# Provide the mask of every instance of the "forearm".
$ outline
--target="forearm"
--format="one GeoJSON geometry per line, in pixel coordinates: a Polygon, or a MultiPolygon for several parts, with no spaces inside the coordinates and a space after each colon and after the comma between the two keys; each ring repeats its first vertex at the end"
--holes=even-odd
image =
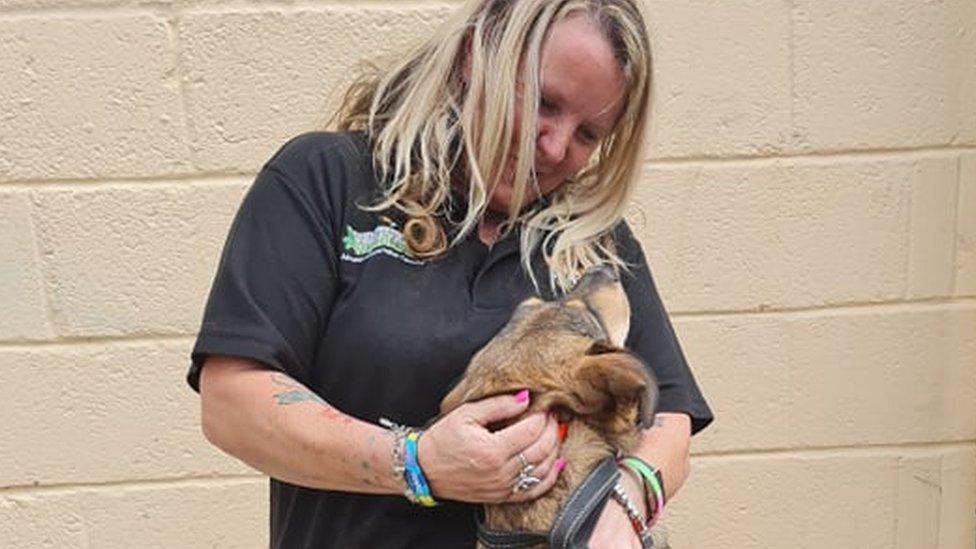
{"type": "Polygon", "coordinates": [[[202,420],[205,435],[216,446],[270,476],[292,484],[311,488],[366,493],[399,494],[402,489],[392,475],[392,439],[384,429],[344,414],[289,377],[242,360],[215,357],[208,360],[201,377],[202,420]]]}
{"type": "Polygon", "coordinates": [[[658,413],[655,417],[654,426],[644,430],[641,444],[635,454],[659,469],[663,477],[666,499],[670,500],[682,486],[690,473],[690,451],[691,423],[688,415],[681,413],[658,413]]]}

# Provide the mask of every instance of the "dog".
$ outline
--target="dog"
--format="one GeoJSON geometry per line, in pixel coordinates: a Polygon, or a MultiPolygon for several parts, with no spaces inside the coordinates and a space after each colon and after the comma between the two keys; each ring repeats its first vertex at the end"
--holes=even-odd
{"type": "MultiPolygon", "coordinates": [[[[540,498],[526,503],[485,505],[485,525],[493,530],[547,532],[564,502],[591,471],[609,455],[633,453],[640,441],[640,425],[650,426],[657,398],[657,384],[646,365],[634,354],[623,348],[630,326],[630,304],[615,272],[608,267],[589,270],[572,291],[563,298],[551,302],[531,297],[518,306],[507,324],[473,357],[460,381],[441,401],[441,413],[445,414],[465,403],[529,388],[532,402],[525,414],[542,411],[554,411],[569,428],[560,450],[567,463],[554,487],[540,498]]],[[[520,419],[515,418],[502,424],[489,426],[493,431],[520,419]]]]}

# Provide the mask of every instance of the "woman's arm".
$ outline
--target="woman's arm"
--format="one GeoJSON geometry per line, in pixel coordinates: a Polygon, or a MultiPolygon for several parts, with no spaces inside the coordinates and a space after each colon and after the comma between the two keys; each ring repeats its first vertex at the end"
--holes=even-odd
{"type": "Polygon", "coordinates": [[[220,449],[270,476],[292,484],[313,488],[381,494],[402,493],[392,474],[392,438],[381,427],[357,420],[341,412],[289,377],[248,360],[225,357],[210,357],[202,370],[200,383],[202,428],[207,439],[220,449]]]}
{"type": "MultiPolygon", "coordinates": [[[[402,494],[403,482],[393,477],[392,438],[385,429],[342,413],[292,378],[250,360],[215,356],[208,358],[201,374],[202,428],[207,439],[216,446],[270,476],[289,483],[310,488],[374,494],[402,494]]],[[[511,483],[521,466],[516,454],[523,452],[537,462],[554,462],[558,449],[556,421],[541,414],[530,415],[500,432],[489,432],[484,425],[523,413],[530,402],[505,395],[463,405],[434,424],[421,438],[419,459],[436,497],[465,501],[524,501],[538,497],[554,484],[558,471],[551,467],[540,485],[511,497],[511,483]]]]}
{"type": "MultiPolygon", "coordinates": [[[[635,454],[659,469],[663,476],[666,499],[670,500],[677,492],[690,474],[690,453],[691,421],[688,415],[681,413],[657,413],[654,425],[644,431],[642,442],[635,454]]],[[[638,539],[622,507],[614,502],[610,502],[605,507],[590,539],[590,548],[610,548],[641,547],[638,539]]],[[[631,500],[646,517],[647,513],[646,503],[642,496],[642,488],[630,474],[623,474],[621,481],[631,500]]]]}
{"type": "Polygon", "coordinates": [[[663,478],[666,497],[668,501],[677,493],[690,474],[690,455],[691,421],[688,415],[681,413],[658,413],[655,417],[654,425],[644,431],[641,446],[634,454],[659,469],[663,478]]]}

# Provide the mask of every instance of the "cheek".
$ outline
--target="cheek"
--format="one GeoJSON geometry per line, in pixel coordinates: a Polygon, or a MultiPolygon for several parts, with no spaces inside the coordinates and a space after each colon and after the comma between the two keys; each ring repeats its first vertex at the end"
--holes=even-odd
{"type": "Polygon", "coordinates": [[[544,195],[558,188],[569,178],[579,173],[587,164],[593,149],[578,147],[574,147],[569,152],[567,156],[556,171],[550,173],[546,179],[539,182],[544,195]]]}
{"type": "Polygon", "coordinates": [[[568,175],[573,175],[583,170],[589,160],[595,149],[594,147],[579,145],[571,147],[564,164],[568,175]]]}

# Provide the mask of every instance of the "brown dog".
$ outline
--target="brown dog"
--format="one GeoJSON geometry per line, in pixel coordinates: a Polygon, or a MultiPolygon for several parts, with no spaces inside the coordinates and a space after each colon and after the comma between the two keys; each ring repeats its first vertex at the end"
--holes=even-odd
{"type": "Polygon", "coordinates": [[[549,410],[556,411],[562,423],[568,423],[568,434],[560,450],[567,463],[556,484],[547,494],[530,503],[486,505],[486,526],[499,530],[548,531],[562,503],[600,461],[618,451],[630,454],[639,442],[639,423],[650,426],[657,395],[656,383],[641,360],[622,348],[629,330],[630,311],[626,293],[611,269],[590,270],[571,293],[561,300],[548,302],[532,297],[519,305],[507,325],[473,357],[463,378],[441,402],[441,411],[444,415],[464,403],[527,388],[531,391],[531,405],[527,413],[549,410]]]}

